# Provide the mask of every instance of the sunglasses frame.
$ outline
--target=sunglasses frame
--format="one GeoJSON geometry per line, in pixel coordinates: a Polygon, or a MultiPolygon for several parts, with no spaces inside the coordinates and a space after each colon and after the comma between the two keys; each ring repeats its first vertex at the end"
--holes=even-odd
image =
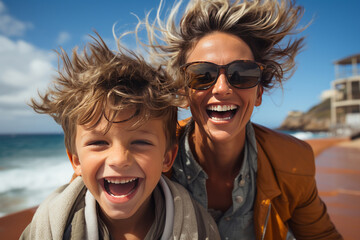
{"type": "MultiPolygon", "coordinates": [[[[193,88],[189,87],[189,88],[197,90],[206,90],[212,87],[216,83],[218,79],[220,74],[220,70],[223,69],[225,70],[225,75],[227,80],[230,85],[238,89],[247,89],[252,88],[258,85],[261,80],[262,73],[265,68],[265,65],[261,63],[251,60],[236,60],[224,65],[219,65],[211,62],[203,61],[198,61],[187,63],[181,66],[180,65],[180,70],[185,74],[188,67],[194,64],[203,63],[211,64],[212,65],[216,66],[217,71],[217,75],[215,79],[215,80],[212,81],[210,85],[205,87],[206,88],[193,88]],[[259,68],[260,72],[260,75],[255,85],[253,86],[244,88],[238,87],[234,85],[229,81],[228,70],[229,66],[234,63],[239,63],[237,62],[243,63],[248,62],[256,64],[259,68]]],[[[190,81],[186,84],[189,85],[190,81]]]]}

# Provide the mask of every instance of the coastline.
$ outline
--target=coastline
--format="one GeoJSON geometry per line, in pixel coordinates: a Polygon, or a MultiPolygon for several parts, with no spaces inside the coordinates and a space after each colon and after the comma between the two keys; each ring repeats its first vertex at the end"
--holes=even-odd
{"type": "Polygon", "coordinates": [[[319,138],[309,139],[303,140],[306,142],[312,147],[314,154],[315,158],[326,149],[338,144],[346,142],[350,142],[350,137],[330,137],[328,138],[319,138]]]}
{"type": "MultiPolygon", "coordinates": [[[[327,206],[331,218],[338,230],[342,234],[345,239],[356,239],[352,237],[359,234],[349,230],[349,220],[352,227],[355,224],[360,224],[360,214],[352,214],[357,211],[360,213],[360,209],[357,205],[360,199],[360,185],[358,189],[347,189],[347,192],[338,190],[344,188],[344,182],[330,181],[333,183],[329,185],[329,179],[339,178],[339,174],[341,174],[342,181],[356,181],[360,176],[360,159],[357,154],[360,154],[360,139],[351,140],[350,137],[336,138],[332,137],[326,138],[309,139],[305,140],[312,148],[314,152],[317,171],[316,176],[319,194],[327,206]],[[351,172],[349,168],[348,171],[344,171],[345,167],[340,163],[353,162],[356,160],[358,170],[351,172]],[[346,154],[355,150],[356,154],[346,154]],[[349,174],[357,179],[348,178],[349,174]],[[346,201],[346,208],[344,205],[343,200],[346,201]],[[347,199],[344,200],[344,194],[347,199]],[[336,164],[334,166],[334,160],[336,164]]],[[[18,239],[26,226],[27,226],[36,210],[36,206],[35,208],[26,209],[22,211],[10,214],[0,218],[0,235],[5,239],[18,239]]],[[[346,187],[357,183],[345,183],[346,187]]]]}

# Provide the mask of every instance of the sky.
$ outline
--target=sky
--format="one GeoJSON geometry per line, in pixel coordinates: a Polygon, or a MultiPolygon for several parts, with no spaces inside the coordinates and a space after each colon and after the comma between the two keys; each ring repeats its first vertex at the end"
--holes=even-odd
{"type": "MultiPolygon", "coordinates": [[[[101,35],[111,48],[115,49],[115,43],[112,33],[112,27],[116,23],[115,29],[117,33],[133,30],[137,22],[136,14],[142,20],[151,9],[153,17],[161,0],[135,0],[131,1],[113,0],[102,1],[98,0],[70,0],[54,1],[32,0],[0,0],[0,134],[33,133],[58,133],[62,131],[50,116],[36,114],[27,104],[31,97],[36,97],[38,91],[42,92],[50,83],[56,74],[57,66],[57,56],[53,50],[59,50],[60,45],[68,52],[77,45],[81,49],[89,40],[89,35],[95,30],[101,35]]],[[[306,36],[306,46],[296,59],[297,65],[297,71],[284,85],[284,89],[273,90],[264,94],[262,105],[254,110],[252,121],[272,128],[278,127],[290,111],[307,111],[314,105],[320,102],[323,92],[331,88],[331,82],[335,79],[334,66],[335,61],[351,55],[360,53],[360,22],[358,18],[360,6],[360,0],[346,0],[342,1],[332,0],[323,1],[317,0],[298,0],[297,3],[304,6],[305,12],[299,26],[305,26],[311,21],[310,25],[304,32],[296,36],[306,36]]],[[[125,39],[124,43],[129,48],[135,49],[136,45],[132,39],[125,39]]],[[[173,4],[173,0],[166,0],[163,14],[173,4]]],[[[181,111],[180,118],[189,116],[189,111],[181,111]]]]}

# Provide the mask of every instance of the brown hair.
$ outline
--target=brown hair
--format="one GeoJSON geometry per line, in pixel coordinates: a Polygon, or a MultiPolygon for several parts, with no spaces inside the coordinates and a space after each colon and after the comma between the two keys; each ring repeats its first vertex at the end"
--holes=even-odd
{"type": "Polygon", "coordinates": [[[177,112],[178,99],[176,95],[176,90],[173,86],[173,81],[163,69],[155,69],[145,62],[144,59],[127,50],[128,55],[121,51],[117,53],[110,50],[100,36],[96,32],[98,39],[92,37],[95,42],[87,44],[82,53],[78,53],[76,48],[73,49],[71,60],[63,49],[59,52],[59,65],[58,75],[53,84],[44,95],[39,94],[41,102],[31,99],[30,105],[36,112],[49,114],[63,129],[65,137],[65,146],[71,153],[75,153],[75,147],[76,125],[90,124],[90,127],[95,127],[100,121],[103,116],[109,121],[105,131],[109,130],[119,112],[130,109],[135,112],[136,121],[134,127],[151,118],[164,118],[164,129],[168,144],[167,149],[176,143],[176,134],[177,112]],[[62,69],[59,68],[62,61],[62,69]]]}
{"type": "Polygon", "coordinates": [[[300,6],[296,6],[295,1],[289,0],[264,0],[242,1],[238,0],[233,2],[229,0],[191,0],[188,4],[178,27],[175,22],[177,14],[182,2],[181,0],[172,8],[165,22],[160,19],[161,2],[157,12],[157,17],[153,23],[149,23],[149,13],[147,16],[144,23],[139,22],[136,32],[137,36],[141,25],[145,24],[149,37],[149,43],[143,43],[138,39],[139,42],[150,47],[149,51],[153,61],[165,66],[167,69],[178,81],[183,79],[179,70],[181,65],[185,64],[188,51],[204,36],[216,31],[228,33],[237,36],[246,42],[251,49],[256,61],[265,65],[261,83],[264,88],[269,89],[273,88],[277,84],[282,86],[282,81],[291,76],[294,71],[295,61],[295,57],[302,48],[304,38],[294,39],[296,40],[287,39],[285,43],[282,42],[285,36],[295,34],[302,31],[305,27],[301,29],[296,29],[300,19],[303,14],[303,8],[300,6]],[[289,76],[285,77],[288,72],[289,76]]]}

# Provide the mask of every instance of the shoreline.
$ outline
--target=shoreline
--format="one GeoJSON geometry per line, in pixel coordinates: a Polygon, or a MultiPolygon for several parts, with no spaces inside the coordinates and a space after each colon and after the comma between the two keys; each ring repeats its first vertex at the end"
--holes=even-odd
{"type": "Polygon", "coordinates": [[[315,158],[320,155],[323,151],[329,148],[338,144],[351,141],[350,137],[331,137],[327,138],[319,138],[309,139],[303,140],[306,142],[312,147],[314,154],[315,158]]]}

